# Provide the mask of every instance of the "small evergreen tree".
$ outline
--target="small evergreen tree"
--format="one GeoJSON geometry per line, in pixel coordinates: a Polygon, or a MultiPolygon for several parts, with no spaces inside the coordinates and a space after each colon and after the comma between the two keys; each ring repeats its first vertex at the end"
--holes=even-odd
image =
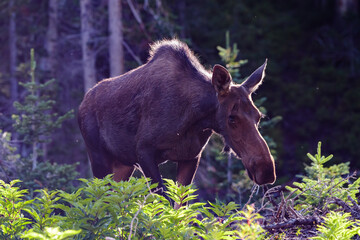
{"type": "Polygon", "coordinates": [[[27,94],[23,102],[14,102],[14,106],[18,113],[13,115],[12,117],[14,121],[13,127],[22,139],[23,143],[31,147],[30,151],[31,155],[32,168],[33,170],[37,167],[38,157],[42,154],[40,150],[40,144],[50,142],[50,136],[56,128],[60,128],[62,124],[65,120],[73,117],[73,109],[63,115],[60,116],[52,111],[56,102],[46,93],[45,89],[54,84],[55,79],[52,79],[42,84],[37,83],[35,76],[36,64],[33,48],[30,53],[31,58],[30,63],[30,81],[25,83],[19,83],[27,90],[27,94]]]}
{"type": "Polygon", "coordinates": [[[63,115],[59,115],[53,111],[56,103],[50,95],[51,93],[49,88],[54,85],[55,80],[52,79],[42,84],[37,82],[35,76],[36,65],[33,48],[30,53],[31,57],[30,64],[30,81],[25,83],[20,83],[26,90],[26,95],[23,101],[19,102],[14,102],[14,106],[17,111],[12,117],[14,121],[13,127],[18,134],[18,139],[26,149],[25,153],[21,150],[21,156],[16,158],[15,166],[17,174],[16,177],[22,180],[21,187],[29,189],[30,196],[34,194],[36,189],[42,188],[55,189],[61,189],[67,191],[71,191],[74,186],[71,183],[78,175],[76,168],[77,163],[73,164],[62,164],[52,163],[45,159],[40,162],[39,157],[44,157],[43,146],[51,141],[51,136],[56,128],[60,128],[65,120],[73,117],[73,109],[63,115]]]}

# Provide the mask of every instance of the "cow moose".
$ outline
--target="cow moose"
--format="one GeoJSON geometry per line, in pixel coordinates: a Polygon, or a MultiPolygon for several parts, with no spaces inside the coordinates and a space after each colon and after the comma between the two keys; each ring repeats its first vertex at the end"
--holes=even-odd
{"type": "Polygon", "coordinates": [[[94,177],[101,178],[112,173],[115,181],[128,180],[134,170],[134,166],[138,164],[144,173],[148,177],[163,190],[159,192],[165,196],[165,188],[157,165],[169,160],[177,163],[177,181],[184,186],[192,182],[198,166],[201,154],[210,137],[214,132],[222,136],[225,142],[241,159],[251,179],[256,183],[260,185],[274,182],[276,178],[274,160],[265,141],[258,130],[258,125],[262,115],[253,102],[251,96],[262,82],[267,62],[252,73],[248,79],[241,84],[234,84],[228,70],[220,65],[215,65],[212,70],[206,70],[185,43],[176,39],[159,41],[151,45],[150,56],[147,63],[120,76],[103,80],[87,92],[79,108],[78,121],[90,160],[94,177]]]}

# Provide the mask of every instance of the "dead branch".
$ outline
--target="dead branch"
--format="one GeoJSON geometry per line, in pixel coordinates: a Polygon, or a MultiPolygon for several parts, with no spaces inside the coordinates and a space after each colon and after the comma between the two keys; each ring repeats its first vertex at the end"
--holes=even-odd
{"type": "Polygon", "coordinates": [[[256,192],[257,194],[259,187],[259,185],[255,184],[254,185],[252,188],[251,194],[248,200],[244,206],[243,205],[242,211],[245,209],[245,205],[246,207],[250,202],[251,201],[253,196],[255,193],[256,192]]]}
{"type": "Polygon", "coordinates": [[[126,49],[128,52],[138,64],[138,65],[142,65],[143,64],[139,58],[132,50],[128,44],[124,41],[123,40],[123,45],[126,49]]]}
{"type": "Polygon", "coordinates": [[[307,218],[301,218],[293,219],[283,222],[280,223],[267,225],[261,227],[267,230],[292,228],[298,226],[309,225],[314,226],[321,222],[321,221],[318,217],[314,216],[315,217],[307,218]]]}
{"type": "Polygon", "coordinates": [[[342,200],[338,198],[332,198],[332,201],[329,202],[332,203],[336,204],[341,207],[346,212],[351,213],[352,216],[357,219],[360,219],[360,212],[358,210],[359,206],[353,207],[350,206],[342,200]]]}
{"type": "Polygon", "coordinates": [[[301,214],[300,216],[293,207],[292,205],[293,201],[291,200],[289,200],[290,204],[287,206],[288,212],[289,213],[295,217],[296,218],[303,218],[301,214]]]}
{"type": "Polygon", "coordinates": [[[268,189],[265,193],[262,199],[261,206],[261,207],[258,212],[264,207],[267,203],[264,204],[266,197],[268,198],[271,203],[274,207],[277,207],[277,205],[275,201],[271,198],[271,194],[279,191],[279,189],[283,186],[275,186],[275,187],[268,189]]]}
{"type": "Polygon", "coordinates": [[[358,212],[360,213],[360,208],[356,201],[350,196],[348,196],[348,199],[352,202],[353,206],[353,210],[354,209],[358,212]]]}
{"type": "Polygon", "coordinates": [[[285,204],[285,200],[284,197],[283,192],[279,193],[281,194],[281,202],[279,206],[278,210],[275,216],[275,220],[278,221],[279,221],[280,215],[284,212],[283,209],[285,204]]]}
{"type": "Polygon", "coordinates": [[[140,27],[140,28],[144,34],[148,41],[151,41],[151,37],[150,36],[147,32],[144,24],[139,13],[138,12],[133,3],[132,0],[127,0],[127,2],[134,17],[138,23],[140,27]]]}

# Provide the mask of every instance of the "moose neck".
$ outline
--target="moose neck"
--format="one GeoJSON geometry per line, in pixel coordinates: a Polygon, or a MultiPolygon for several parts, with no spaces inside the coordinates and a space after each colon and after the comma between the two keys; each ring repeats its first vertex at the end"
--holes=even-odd
{"type": "Polygon", "coordinates": [[[205,109],[202,111],[206,113],[201,122],[202,128],[203,129],[212,129],[210,130],[217,132],[215,133],[221,134],[221,128],[219,124],[218,123],[216,115],[219,107],[219,103],[216,92],[215,91],[212,85],[208,83],[208,89],[209,90],[205,91],[205,96],[202,100],[201,109],[205,109]]]}

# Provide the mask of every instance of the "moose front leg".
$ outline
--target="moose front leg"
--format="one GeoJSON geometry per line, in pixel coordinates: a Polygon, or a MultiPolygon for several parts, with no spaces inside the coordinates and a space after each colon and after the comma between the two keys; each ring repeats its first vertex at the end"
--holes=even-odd
{"type": "Polygon", "coordinates": [[[184,161],[179,161],[177,165],[177,182],[185,186],[191,184],[195,175],[197,169],[199,164],[199,159],[201,158],[195,158],[195,159],[184,161]]]}
{"type": "MultiPolygon", "coordinates": [[[[185,186],[191,184],[193,180],[197,169],[199,164],[200,157],[191,160],[185,161],[179,161],[177,167],[177,182],[185,186]]],[[[180,204],[175,203],[175,209],[179,209],[182,205],[180,204]]]]}
{"type": "Polygon", "coordinates": [[[151,178],[151,182],[154,183],[158,183],[157,189],[156,193],[161,195],[165,197],[172,205],[172,202],[170,198],[165,193],[167,189],[166,188],[161,177],[160,173],[156,159],[156,155],[154,150],[150,148],[142,147],[143,148],[138,148],[139,150],[137,151],[138,159],[139,164],[142,170],[146,177],[151,178]]]}

